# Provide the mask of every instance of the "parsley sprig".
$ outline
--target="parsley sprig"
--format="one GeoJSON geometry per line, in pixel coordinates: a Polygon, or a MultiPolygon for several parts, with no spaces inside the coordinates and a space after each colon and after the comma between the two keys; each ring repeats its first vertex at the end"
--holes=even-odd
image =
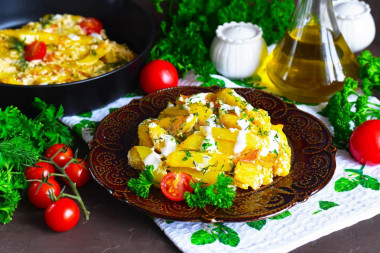
{"type": "Polygon", "coordinates": [[[347,149],[350,137],[354,129],[366,120],[374,118],[380,119],[380,104],[370,103],[367,95],[359,95],[356,91],[358,87],[358,82],[348,77],[342,90],[334,94],[334,95],[329,101],[327,105],[320,113],[324,116],[328,117],[330,122],[334,129],[334,138],[333,136],[334,143],[338,148],[347,149]],[[349,100],[349,96],[353,96],[357,99],[355,101],[349,100]]]}
{"type": "Polygon", "coordinates": [[[362,80],[362,85],[363,91],[367,96],[371,96],[373,94],[373,90],[378,90],[376,91],[380,92],[380,57],[374,57],[369,50],[367,50],[362,52],[362,53],[357,59],[360,65],[360,71],[359,76],[362,80]]]}
{"type": "Polygon", "coordinates": [[[204,183],[200,182],[194,183],[189,183],[193,189],[193,193],[185,192],[184,196],[186,201],[190,207],[198,207],[203,208],[207,204],[213,205],[222,208],[227,208],[231,206],[236,195],[235,188],[231,186],[232,182],[232,178],[222,173],[218,175],[216,183],[209,186],[203,186],[204,183]]]}
{"type": "Polygon", "coordinates": [[[130,179],[127,186],[139,196],[144,198],[148,198],[149,194],[150,187],[154,184],[155,184],[159,183],[155,181],[153,175],[153,171],[154,167],[152,165],[148,165],[140,174],[138,178],[137,179],[133,178],[130,179]]]}

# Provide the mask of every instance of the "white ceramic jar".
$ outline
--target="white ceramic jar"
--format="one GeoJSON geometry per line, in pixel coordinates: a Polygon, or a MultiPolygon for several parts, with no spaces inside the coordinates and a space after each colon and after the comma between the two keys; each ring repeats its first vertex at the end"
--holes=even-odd
{"type": "Polygon", "coordinates": [[[376,32],[375,23],[373,18],[371,14],[371,10],[369,5],[362,1],[351,1],[347,0],[345,1],[337,1],[334,5],[334,9],[337,21],[338,26],[345,40],[350,48],[352,52],[356,53],[364,49],[371,44],[375,37],[376,32]]]}
{"type": "Polygon", "coordinates": [[[268,55],[267,46],[262,36],[263,33],[261,28],[250,23],[238,22],[232,22],[217,26],[216,35],[211,45],[210,52],[210,58],[216,69],[221,75],[231,79],[241,79],[246,78],[252,75],[266,56],[268,55]]]}

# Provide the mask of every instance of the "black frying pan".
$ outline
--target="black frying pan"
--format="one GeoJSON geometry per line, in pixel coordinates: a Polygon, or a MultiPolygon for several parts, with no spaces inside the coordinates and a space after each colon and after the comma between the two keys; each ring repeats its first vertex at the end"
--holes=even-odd
{"type": "Polygon", "coordinates": [[[15,105],[27,114],[34,113],[29,104],[34,101],[34,97],[38,97],[51,104],[64,106],[65,115],[72,115],[92,110],[102,106],[120,97],[137,86],[138,75],[148,56],[154,41],[154,22],[147,12],[132,1],[126,0],[0,0],[0,29],[20,27],[30,21],[36,21],[45,14],[61,14],[65,13],[97,18],[101,20],[109,38],[120,43],[125,43],[133,50],[139,54],[137,58],[125,65],[113,71],[97,77],[81,81],[63,84],[36,86],[25,86],[4,84],[0,83],[0,107],[4,109],[7,105],[15,105]]]}

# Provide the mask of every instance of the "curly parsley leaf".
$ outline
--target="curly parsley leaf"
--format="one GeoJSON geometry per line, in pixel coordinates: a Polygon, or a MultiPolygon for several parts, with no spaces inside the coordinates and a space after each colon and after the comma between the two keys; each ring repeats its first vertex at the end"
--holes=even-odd
{"type": "Polygon", "coordinates": [[[193,193],[185,192],[184,197],[186,201],[190,207],[198,207],[203,208],[207,204],[213,205],[222,208],[227,208],[231,206],[236,195],[235,188],[231,186],[232,182],[232,178],[222,173],[218,175],[216,183],[209,186],[203,186],[203,182],[198,182],[195,184],[191,182],[191,187],[194,189],[193,193]]]}
{"type": "Polygon", "coordinates": [[[56,143],[62,143],[67,145],[71,145],[73,138],[68,127],[62,124],[59,120],[64,114],[64,110],[62,105],[57,108],[51,104],[49,105],[40,99],[35,97],[35,102],[31,104],[36,108],[41,110],[41,113],[33,120],[41,126],[40,140],[39,145],[42,148],[39,150],[43,151],[52,145],[56,143]]]}
{"type": "Polygon", "coordinates": [[[150,188],[153,184],[159,183],[155,181],[153,175],[153,171],[154,167],[152,165],[148,165],[140,174],[138,178],[131,178],[128,183],[128,187],[133,191],[137,194],[136,195],[141,197],[146,198],[149,196],[149,192],[150,188]]]}
{"type": "Polygon", "coordinates": [[[364,95],[360,95],[355,91],[358,87],[358,82],[348,77],[342,90],[334,94],[334,95],[329,101],[327,105],[320,113],[322,115],[328,117],[330,122],[334,129],[334,138],[333,136],[334,143],[338,148],[347,149],[350,136],[355,128],[365,121],[374,118],[380,119],[380,105],[372,103],[368,101],[368,96],[364,95]],[[349,100],[349,96],[354,96],[357,100],[349,100]]]}
{"type": "Polygon", "coordinates": [[[362,53],[357,59],[360,65],[360,69],[359,76],[361,80],[362,78],[362,85],[363,91],[367,96],[371,96],[373,94],[373,90],[376,90],[380,92],[380,57],[374,57],[369,50],[367,50],[362,52],[362,53]]]}

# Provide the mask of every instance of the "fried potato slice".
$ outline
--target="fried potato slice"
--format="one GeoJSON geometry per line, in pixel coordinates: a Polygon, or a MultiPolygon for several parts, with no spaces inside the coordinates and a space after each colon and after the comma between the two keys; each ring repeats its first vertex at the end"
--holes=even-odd
{"type": "Polygon", "coordinates": [[[235,173],[234,180],[240,182],[242,186],[250,186],[254,190],[258,189],[262,185],[266,185],[270,184],[273,180],[272,172],[272,168],[269,166],[265,166],[259,162],[250,163],[252,162],[237,162],[234,172],[235,173]]]}
{"type": "Polygon", "coordinates": [[[127,157],[128,155],[128,163],[133,167],[139,170],[143,170],[145,167],[144,161],[146,157],[152,153],[153,152],[151,148],[144,146],[133,146],[129,151],[127,157]]]}
{"type": "Polygon", "coordinates": [[[158,120],[157,124],[161,127],[167,131],[167,133],[176,137],[183,135],[183,134],[192,130],[196,122],[198,117],[193,115],[188,115],[190,116],[179,116],[167,117],[158,119],[158,120]]]}
{"type": "Polygon", "coordinates": [[[169,167],[184,167],[201,171],[209,170],[220,171],[231,171],[233,167],[233,157],[227,156],[225,154],[215,153],[209,153],[194,151],[184,151],[174,151],[167,157],[166,164],[169,167]]]}
{"type": "Polygon", "coordinates": [[[181,150],[198,151],[200,150],[202,143],[204,139],[205,138],[203,134],[199,133],[196,133],[189,136],[180,144],[180,148],[181,150]]]}
{"type": "Polygon", "coordinates": [[[171,171],[179,173],[180,172],[184,172],[188,174],[196,181],[201,181],[208,185],[214,184],[217,180],[217,176],[221,173],[220,171],[208,170],[203,173],[202,171],[195,170],[190,168],[180,167],[170,167],[170,169],[171,171]]]}

